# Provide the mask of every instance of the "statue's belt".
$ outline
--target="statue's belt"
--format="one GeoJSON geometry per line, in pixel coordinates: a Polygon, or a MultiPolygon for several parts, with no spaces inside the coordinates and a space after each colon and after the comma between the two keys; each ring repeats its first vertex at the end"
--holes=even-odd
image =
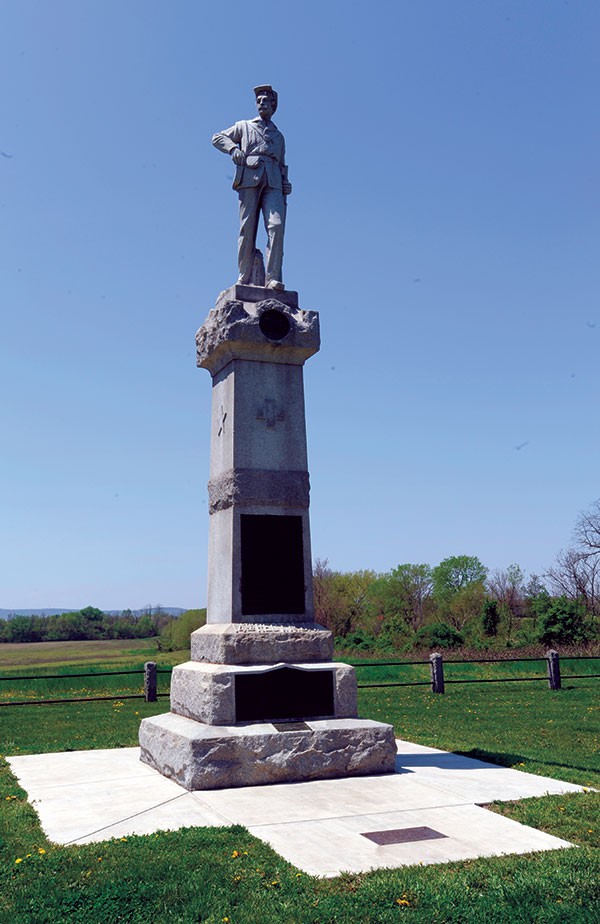
{"type": "Polygon", "coordinates": [[[257,167],[260,165],[261,158],[269,158],[276,161],[278,160],[277,156],[274,154],[266,152],[262,152],[254,154],[249,154],[245,155],[245,165],[252,168],[257,167]]]}

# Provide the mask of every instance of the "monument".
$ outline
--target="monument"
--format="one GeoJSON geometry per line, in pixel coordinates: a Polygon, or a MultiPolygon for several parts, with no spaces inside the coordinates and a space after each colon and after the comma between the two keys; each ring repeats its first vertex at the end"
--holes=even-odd
{"type": "Polygon", "coordinates": [[[279,225],[271,219],[287,190],[282,137],[269,120],[275,108],[261,103],[278,101],[270,87],[255,88],[261,125],[254,136],[254,122],[241,122],[213,139],[216,146],[227,151],[226,138],[241,173],[237,186],[253,194],[240,196],[239,282],[222,292],[196,336],[197,364],[212,376],[212,418],[209,493],[209,548],[207,624],[191,635],[191,661],[172,669],[170,713],[142,720],[140,728],[141,760],[190,790],[393,772],[396,748],[392,726],[358,718],[355,669],[333,661],[332,634],[314,622],[309,517],[309,492],[302,365],[320,348],[319,313],[299,308],[297,293],[283,288],[281,269],[284,214],[279,225]],[[256,277],[256,223],[259,209],[263,211],[268,238],[265,287],[248,282],[256,277]],[[274,162],[281,178],[281,187],[271,173],[274,162]]]}

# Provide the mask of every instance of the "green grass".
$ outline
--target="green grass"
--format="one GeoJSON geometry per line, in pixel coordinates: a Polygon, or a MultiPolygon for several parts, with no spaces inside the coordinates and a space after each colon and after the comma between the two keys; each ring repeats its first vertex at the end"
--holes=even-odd
{"type": "MultiPolygon", "coordinates": [[[[597,924],[600,920],[600,794],[593,792],[493,804],[492,809],[581,845],[580,849],[375,872],[323,881],[301,873],[242,828],[198,829],[119,839],[82,847],[64,847],[48,844],[35,815],[3,759],[0,763],[0,920],[18,924],[122,922],[137,924],[218,924],[228,918],[230,924],[339,924],[403,922],[418,924],[597,924]]],[[[567,680],[561,692],[550,692],[546,683],[449,684],[445,696],[433,696],[426,686],[360,690],[360,713],[365,716],[394,723],[398,737],[485,758],[508,766],[600,788],[600,731],[599,680],[567,680]]],[[[136,745],[140,718],[168,710],[168,699],[152,704],[126,699],[111,702],[1,708],[0,737],[2,754],[136,745]]],[[[360,668],[359,683],[410,679],[397,668],[360,668]]],[[[520,670],[516,665],[461,665],[462,676],[487,676],[491,670],[520,670]]],[[[41,682],[46,696],[51,684],[75,683],[67,679],[41,682]]],[[[95,678],[91,683],[112,682],[113,678],[95,678]]],[[[4,687],[17,688],[20,684],[4,681],[4,687]]],[[[426,673],[426,666],[407,669],[426,673]]],[[[138,651],[129,656],[137,665],[138,651]]]]}
{"type": "Polygon", "coordinates": [[[445,695],[432,694],[427,687],[388,688],[359,691],[359,714],[393,724],[398,737],[423,744],[457,752],[521,770],[600,788],[600,680],[574,680],[559,691],[550,691],[545,683],[471,684],[448,686],[445,695]]]}

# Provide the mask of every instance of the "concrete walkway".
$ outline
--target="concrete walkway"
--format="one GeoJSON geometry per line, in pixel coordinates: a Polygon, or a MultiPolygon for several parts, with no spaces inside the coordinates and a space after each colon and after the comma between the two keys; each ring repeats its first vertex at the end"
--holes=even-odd
{"type": "Polygon", "coordinates": [[[363,872],[374,868],[436,863],[486,856],[570,847],[569,843],[479,807],[492,801],[583,791],[580,786],[513,770],[400,740],[395,774],[193,792],[188,792],[140,762],[138,748],[71,752],[9,757],[8,762],[39,816],[42,827],[50,840],[63,844],[81,844],[187,826],[218,826],[242,824],[300,869],[313,875],[336,876],[342,871],[363,872]]]}

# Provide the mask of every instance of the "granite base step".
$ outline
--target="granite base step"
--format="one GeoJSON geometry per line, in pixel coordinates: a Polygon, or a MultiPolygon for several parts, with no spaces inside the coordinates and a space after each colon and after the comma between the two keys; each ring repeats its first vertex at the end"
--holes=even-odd
{"type": "Polygon", "coordinates": [[[393,726],[365,719],[331,719],[294,722],[243,724],[228,726],[207,725],[174,713],[144,718],[140,727],[141,761],[188,790],[197,790],[388,773],[394,773],[396,750],[393,726]]]}

